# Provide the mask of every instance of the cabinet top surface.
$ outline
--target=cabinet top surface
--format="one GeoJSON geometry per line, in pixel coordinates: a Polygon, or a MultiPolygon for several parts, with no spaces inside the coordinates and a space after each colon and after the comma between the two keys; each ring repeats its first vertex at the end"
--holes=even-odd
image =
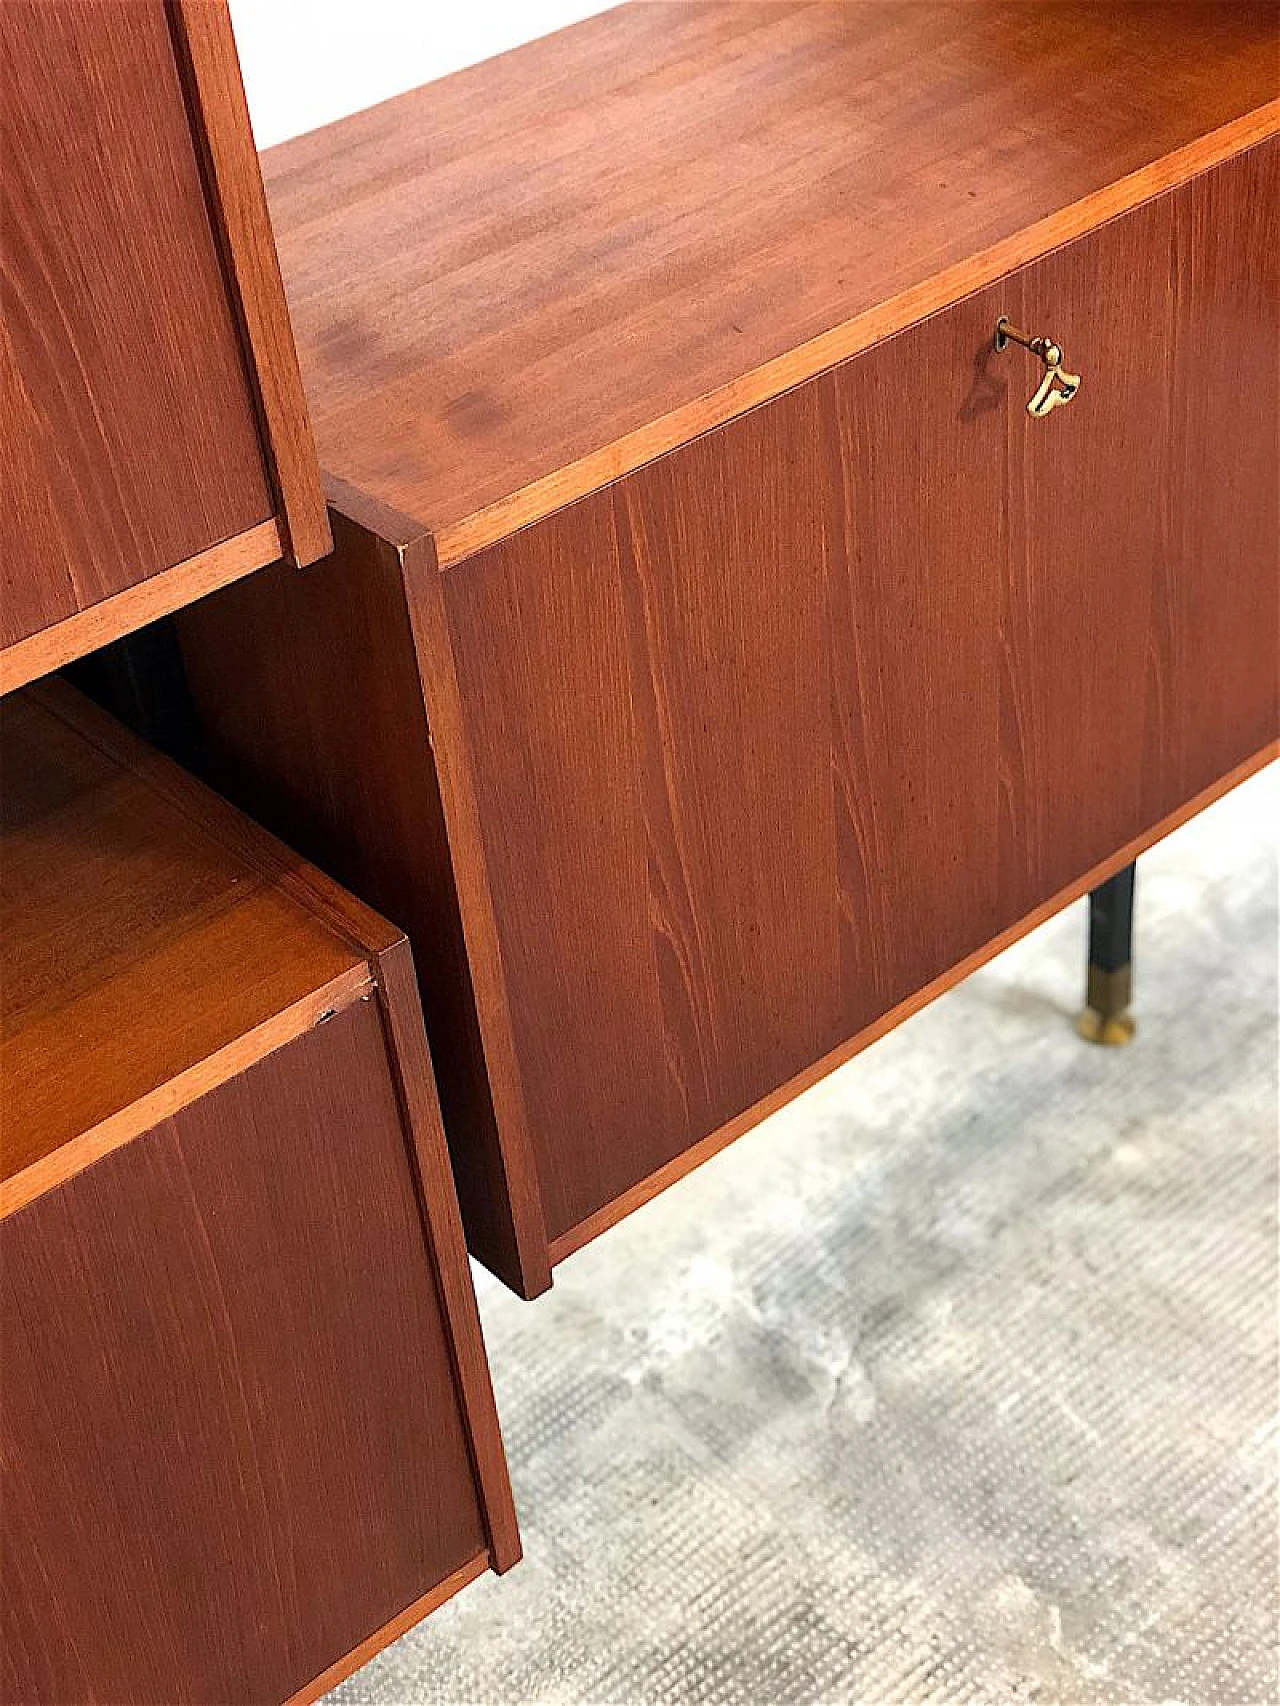
{"type": "Polygon", "coordinates": [[[268,151],[267,184],[323,464],[341,508],[346,486],[434,534],[444,566],[849,355],[1280,127],[1277,10],[1274,5],[880,1],[656,0],[610,12],[268,151]]]}
{"type": "MultiPolygon", "coordinates": [[[[0,824],[0,1184],[188,1074],[205,1071],[210,1057],[341,980],[368,983],[368,958],[336,922],[299,892],[306,867],[275,845],[276,870],[260,855],[267,838],[68,690],[42,688],[6,696],[0,705],[4,787],[0,824]]],[[[275,1046],[266,1034],[239,1065],[275,1046]]]]}

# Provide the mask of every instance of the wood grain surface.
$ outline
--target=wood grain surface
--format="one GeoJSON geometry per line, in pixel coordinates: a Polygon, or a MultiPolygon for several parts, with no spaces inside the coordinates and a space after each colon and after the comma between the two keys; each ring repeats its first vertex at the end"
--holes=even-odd
{"type": "Polygon", "coordinates": [[[0,1698],[14,1706],[57,1701],[281,1701],[367,1655],[488,1565],[502,1571],[520,1558],[518,1534],[408,945],[400,932],[60,682],[8,696],[0,707],[5,785],[0,865],[5,891],[0,967],[4,1029],[0,1203],[0,1451],[6,1474],[0,1513],[0,1698]]]}
{"type": "Polygon", "coordinates": [[[655,1171],[1045,901],[1276,735],[1277,469],[1263,470],[1255,443],[1276,445],[1277,260],[1263,253],[1280,149],[1272,142],[1217,170],[1215,188],[1188,185],[483,554],[442,581],[518,1057],[548,1232],[554,1244],[634,1180],[655,1171]],[[1189,326],[1209,349],[1235,341],[1254,352],[1254,368],[1181,481],[1146,447],[1171,412],[1201,420],[1212,376],[1176,365],[1189,326]],[[999,314],[1053,333],[1085,375],[1078,400],[1044,421],[1024,412],[1040,366],[1019,349],[994,354],[991,334],[999,314]],[[1147,664],[1169,619],[1213,686],[1183,702],[1167,692],[1147,720],[1147,664]],[[1233,512],[1207,497],[1224,542],[1212,553],[1197,521],[1202,494],[1229,488],[1233,512]],[[1168,266],[1176,226],[1201,260],[1168,266]],[[1171,605],[1152,603],[1158,558],[1171,605]],[[1177,777],[1143,776],[1180,753],[1177,777]],[[1211,700],[1201,737],[1193,714],[1211,700]]]}
{"type": "MultiPolygon", "coordinates": [[[[437,575],[428,540],[396,548],[402,618],[383,621],[382,684],[374,695],[325,668],[346,625],[357,631],[367,593],[353,565],[375,546],[341,541],[332,601],[276,600],[283,580],[247,582],[194,614],[189,643],[202,710],[230,787],[250,774],[259,798],[297,786],[289,832],[348,795],[365,761],[382,777],[385,824],[367,831],[347,812],[346,842],[384,850],[428,752],[411,730],[422,695],[472,981],[429,1000],[476,1012],[493,1111],[451,1133],[456,1166],[477,1198],[505,1178],[514,1238],[495,1241],[481,1215],[467,1218],[472,1248],[527,1295],[545,1283],[531,1240],[557,1259],[774,1100],[904,1012],[1214,788],[1249,767],[1277,732],[1276,332],[1280,284],[1269,234],[1279,142],[1262,143],[778,398],[437,575]],[[1023,407],[1042,371],[1027,351],[991,347],[1000,314],[1059,339],[1084,383],[1071,405],[1037,421],[1023,407]],[[270,704],[270,758],[255,770],[258,718],[270,704]],[[398,707],[368,715],[385,689],[398,707]]],[[[435,827],[423,848],[402,843],[386,861],[379,904],[405,918],[440,857],[435,827]]],[[[367,496],[332,492],[372,528],[412,529],[367,496]]]]}
{"type": "MultiPolygon", "coordinates": [[[[1007,924],[1149,823],[1167,814],[1274,738],[1280,723],[1280,250],[1271,238],[1280,201],[1280,145],[1273,140],[1045,260],[1013,281],[1008,314],[1051,333],[1086,376],[1077,400],[1046,422],[1010,414],[1007,557],[1002,603],[1000,924],[1007,924]]],[[[1019,354],[1010,383],[1036,377],[1019,354]]]]}
{"type": "Polygon", "coordinates": [[[1000,309],[981,296],[479,556],[443,583],[510,1007],[548,1233],[554,1241],[994,933],[997,862],[997,636],[1002,506],[964,498],[995,486],[1006,407],[962,419],[973,367],[1000,309]],[[942,373],[949,377],[948,407],[929,409],[942,373]]]}
{"type": "Polygon", "coordinates": [[[203,0],[173,0],[170,9],[176,48],[198,118],[195,129],[208,187],[208,197],[243,338],[284,539],[284,556],[297,567],[327,554],[332,544],[314,444],[228,7],[203,0]]]}
{"type": "MultiPolygon", "coordinates": [[[[396,544],[397,518],[365,509],[382,536],[334,513],[335,554],[312,575],[300,578],[281,564],[181,612],[177,622],[189,684],[200,711],[211,777],[244,809],[402,924],[412,939],[442,1105],[468,1237],[506,1274],[537,1291],[549,1284],[545,1233],[517,1235],[514,1201],[536,1222],[538,1210],[529,1169],[516,1176],[497,1136],[492,1091],[471,988],[477,962],[468,958],[435,767],[424,760],[431,743],[404,584],[406,575],[420,585],[437,577],[429,546],[396,544]]],[[[458,865],[461,881],[475,881],[479,861],[458,865]]],[[[524,1127],[522,1106],[507,1107],[513,1125],[524,1127]]]]}
{"type": "Polygon", "coordinates": [[[0,9],[0,147],[3,151],[0,360],[0,473],[6,493],[0,527],[0,685],[6,692],[281,554],[307,563],[330,548],[319,474],[226,5],[222,1],[8,0],[0,9]]]}
{"type": "Polygon", "coordinates": [[[1062,1],[742,3],[626,6],[268,151],[264,169],[323,466],[430,531],[445,566],[952,302],[1280,127],[1279,22],[1274,4],[1069,4],[1062,1]]]}
{"type": "MultiPolygon", "coordinates": [[[[1150,643],[1153,567],[1161,548],[1162,471],[1157,450],[1179,376],[1170,372],[1164,353],[1173,339],[1172,304],[1182,281],[1170,263],[1172,222],[1193,192],[1186,189],[1152,202],[1095,237],[1068,246],[1010,283],[1006,312],[1019,327],[1031,322],[1057,340],[1084,377],[1078,399],[1053,417],[1038,421],[1015,409],[1009,413],[1007,508],[1009,536],[1001,594],[1000,709],[1001,726],[1000,923],[1007,924],[1135,833],[1141,820],[1146,658],[1150,643]]],[[[1012,348],[997,357],[1016,395],[1039,381],[1040,364],[1012,348]]],[[[1221,168],[1233,183],[1232,205],[1244,210],[1258,185],[1247,165],[1221,168]]],[[[1258,608],[1260,586],[1232,588],[1229,597],[1258,608]]],[[[1208,303],[1192,309],[1206,339],[1214,341],[1224,328],[1200,317],[1208,303]]],[[[1224,227],[1205,234],[1205,241],[1229,251],[1234,233],[1224,227]]],[[[1216,458],[1221,447],[1203,446],[1202,455],[1216,458]]],[[[1206,462],[1205,480],[1222,477],[1206,462]]],[[[1193,489],[1181,501],[1199,501],[1193,489]]]]}
{"type": "Polygon", "coordinates": [[[5,942],[0,1069],[9,1117],[0,1146],[0,1174],[6,1181],[352,970],[368,983],[367,956],[222,842],[193,828],[184,813],[34,698],[19,693],[0,704],[0,743],[5,781],[0,816],[0,934],[5,942]]]}
{"type": "Polygon", "coordinates": [[[4,1337],[3,1698],[10,1702],[280,1702],[487,1547],[439,1304],[422,1247],[419,1213],[375,1003],[357,1003],[14,1216],[0,1227],[0,1325],[4,1337]]]}
{"type": "Polygon", "coordinates": [[[474,1477],[480,1490],[489,1562],[501,1574],[520,1561],[522,1549],[467,1254],[433,1078],[411,949],[403,937],[377,959],[377,980],[389,1062],[405,1130],[409,1135],[412,1170],[441,1306],[449,1323],[449,1351],[458,1401],[462,1409],[474,1477]]]}
{"type": "Polygon", "coordinates": [[[196,554],[194,558],[157,573],[45,628],[40,628],[0,651],[0,695],[22,687],[166,616],[182,606],[282,556],[280,525],[272,519],[196,554]]]}
{"type": "Polygon", "coordinates": [[[1153,557],[1151,637],[1146,656],[1146,749],[1142,770],[1144,816],[1156,816],[1211,782],[1247,750],[1272,737],[1280,720],[1280,545],[1280,246],[1275,240],[1280,197],[1280,149],[1274,144],[1252,151],[1238,173],[1208,173],[1171,202],[1174,286],[1160,349],[1161,390],[1170,403],[1158,437],[1145,439],[1144,453],[1158,460],[1158,548],[1153,557]]]}
{"type": "Polygon", "coordinates": [[[163,0],[143,0],[125,9],[113,5],[14,0],[0,9],[0,122],[3,126],[4,421],[0,444],[6,498],[0,553],[4,576],[0,639],[12,643],[270,518],[273,511],[247,378],[222,274],[163,0]]]}
{"type": "Polygon", "coordinates": [[[1149,848],[1280,756],[1280,741],[1272,740],[1245,762],[1224,773],[1216,781],[1023,916],[830,1051],[613,1200],[551,1244],[551,1260],[556,1266],[621,1220],[634,1213],[729,1144],[781,1108],[1060,911],[1136,860],[1149,848]]]}
{"type": "Polygon", "coordinates": [[[362,1642],[289,1697],[284,1706],[310,1706],[367,1663],[384,1647],[397,1640],[483,1573],[484,1560],[473,1560],[410,1605],[381,1628],[376,1635],[362,1642]]]}

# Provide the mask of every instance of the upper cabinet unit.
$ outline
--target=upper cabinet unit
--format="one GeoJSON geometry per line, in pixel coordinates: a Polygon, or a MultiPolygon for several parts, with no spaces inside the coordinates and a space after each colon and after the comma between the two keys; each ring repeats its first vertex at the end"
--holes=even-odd
{"type": "Polygon", "coordinates": [[[281,556],[300,566],[328,552],[330,540],[318,469],[227,9],[221,0],[7,0],[0,13],[0,270],[4,302],[0,357],[0,689],[14,688],[281,556]]]}

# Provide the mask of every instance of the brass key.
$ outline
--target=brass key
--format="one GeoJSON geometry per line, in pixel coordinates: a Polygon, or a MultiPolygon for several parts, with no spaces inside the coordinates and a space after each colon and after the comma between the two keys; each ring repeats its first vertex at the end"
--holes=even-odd
{"type": "Polygon", "coordinates": [[[1063,367],[1063,354],[1059,345],[1047,336],[1035,337],[1012,326],[1004,315],[997,322],[993,347],[1002,352],[1010,341],[1021,345],[1040,358],[1046,369],[1040,384],[1026,406],[1029,415],[1042,419],[1056,407],[1068,403],[1075,395],[1081,383],[1081,376],[1066,372],[1063,367]]]}

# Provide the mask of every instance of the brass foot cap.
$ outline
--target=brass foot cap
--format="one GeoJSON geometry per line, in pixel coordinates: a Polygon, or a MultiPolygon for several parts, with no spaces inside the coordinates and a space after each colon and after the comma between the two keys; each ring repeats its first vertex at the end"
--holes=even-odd
{"type": "Polygon", "coordinates": [[[1085,1007],[1076,1021],[1077,1032],[1085,1040],[1102,1046],[1117,1047],[1126,1045],[1132,1040],[1136,1030],[1136,1020],[1127,1012],[1106,1016],[1091,1007],[1085,1007]]]}

